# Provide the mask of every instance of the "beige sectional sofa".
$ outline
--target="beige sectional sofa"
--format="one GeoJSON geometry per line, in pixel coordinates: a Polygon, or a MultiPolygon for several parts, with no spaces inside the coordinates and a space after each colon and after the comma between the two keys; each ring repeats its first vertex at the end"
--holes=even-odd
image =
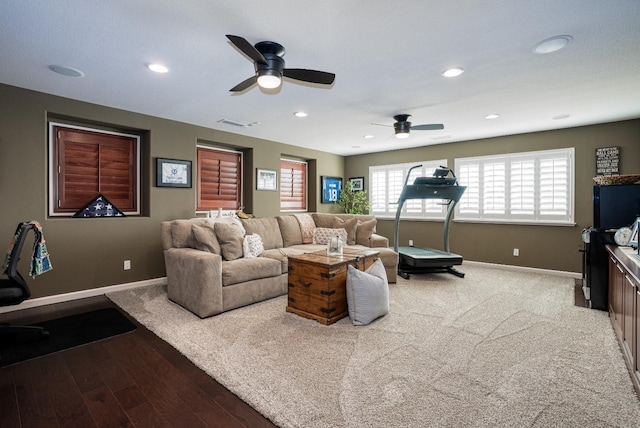
{"type": "Polygon", "coordinates": [[[322,235],[332,228],[341,234],[346,233],[348,247],[367,249],[374,248],[379,251],[390,283],[396,283],[398,256],[389,246],[388,238],[375,234],[375,217],[366,215],[312,213],[280,216],[268,218],[242,219],[223,218],[219,219],[200,218],[166,221],[162,223],[162,241],[165,259],[169,298],[202,318],[278,296],[287,293],[288,255],[299,254],[326,249],[326,245],[310,241],[315,232],[316,242],[322,241],[322,235]],[[239,253],[238,245],[243,246],[239,253]]]}

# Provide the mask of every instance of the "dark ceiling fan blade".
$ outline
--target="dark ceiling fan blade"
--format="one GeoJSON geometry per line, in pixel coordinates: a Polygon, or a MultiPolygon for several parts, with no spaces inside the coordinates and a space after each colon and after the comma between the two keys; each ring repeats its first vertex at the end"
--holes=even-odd
{"type": "Polygon", "coordinates": [[[303,69],[295,69],[289,68],[283,70],[283,76],[293,79],[307,82],[320,84],[329,85],[333,83],[335,78],[335,74],[331,73],[313,70],[303,69]]]}
{"type": "Polygon", "coordinates": [[[411,128],[413,130],[440,130],[444,129],[444,125],[442,124],[425,124],[421,125],[412,125],[411,128]]]}
{"type": "Polygon", "coordinates": [[[263,55],[252,45],[245,39],[243,37],[231,35],[226,35],[227,38],[239,49],[255,62],[266,66],[267,62],[263,55]]]}
{"type": "Polygon", "coordinates": [[[243,91],[248,88],[257,83],[257,76],[253,76],[249,78],[240,83],[231,89],[229,90],[232,92],[239,92],[243,91]]]}

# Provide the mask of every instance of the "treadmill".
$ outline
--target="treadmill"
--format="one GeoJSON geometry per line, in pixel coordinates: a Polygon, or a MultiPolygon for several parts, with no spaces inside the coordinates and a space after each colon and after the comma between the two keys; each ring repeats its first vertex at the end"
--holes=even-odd
{"type": "Polygon", "coordinates": [[[408,171],[402,191],[398,201],[398,206],[395,218],[394,237],[394,249],[399,255],[398,274],[408,280],[411,273],[447,272],[462,278],[466,275],[452,267],[461,265],[463,260],[462,256],[449,252],[449,231],[450,221],[456,205],[466,190],[466,186],[460,186],[454,173],[449,168],[443,167],[437,168],[432,177],[417,177],[412,184],[408,184],[409,177],[413,169],[423,167],[417,164],[408,171]],[[405,201],[412,199],[441,199],[448,200],[448,208],[444,224],[444,251],[430,248],[410,246],[398,247],[400,216],[405,201]]]}

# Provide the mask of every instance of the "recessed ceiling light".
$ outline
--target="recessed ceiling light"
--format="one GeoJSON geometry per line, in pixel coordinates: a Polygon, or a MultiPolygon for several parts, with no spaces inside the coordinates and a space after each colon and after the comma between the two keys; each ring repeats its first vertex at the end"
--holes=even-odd
{"type": "Polygon", "coordinates": [[[559,120],[566,119],[572,116],[570,115],[572,114],[562,114],[560,115],[555,116],[551,119],[555,120],[559,120]]]}
{"type": "Polygon", "coordinates": [[[442,76],[447,77],[456,77],[462,74],[465,71],[461,68],[453,68],[445,70],[442,74],[442,76]]]}
{"type": "Polygon", "coordinates": [[[367,134],[362,137],[365,139],[373,139],[374,137],[374,135],[368,134],[367,134]]]}
{"type": "Polygon", "coordinates": [[[294,116],[301,118],[306,117],[309,115],[306,112],[302,111],[297,111],[299,112],[294,112],[294,116]]]}
{"type": "Polygon", "coordinates": [[[157,73],[166,73],[170,70],[165,66],[160,64],[154,63],[152,64],[148,64],[147,67],[151,70],[157,73]]]}
{"type": "Polygon", "coordinates": [[[533,52],[537,54],[545,54],[557,51],[565,47],[573,38],[569,35],[562,35],[558,36],[555,36],[544,40],[540,42],[534,47],[533,52]]]}
{"type": "Polygon", "coordinates": [[[499,118],[499,114],[490,114],[486,116],[485,115],[485,119],[495,119],[499,118]]]}
{"type": "Polygon", "coordinates": [[[82,71],[69,67],[57,65],[51,65],[50,64],[49,69],[59,74],[64,75],[70,77],[82,77],[85,75],[82,71]]]}

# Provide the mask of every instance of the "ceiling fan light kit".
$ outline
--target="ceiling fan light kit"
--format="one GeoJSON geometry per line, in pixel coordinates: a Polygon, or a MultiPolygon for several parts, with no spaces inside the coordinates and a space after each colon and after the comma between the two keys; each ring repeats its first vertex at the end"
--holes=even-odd
{"type": "Polygon", "coordinates": [[[267,89],[273,89],[279,87],[281,83],[281,75],[273,70],[266,70],[262,72],[258,72],[257,82],[260,87],[267,89]]]}

